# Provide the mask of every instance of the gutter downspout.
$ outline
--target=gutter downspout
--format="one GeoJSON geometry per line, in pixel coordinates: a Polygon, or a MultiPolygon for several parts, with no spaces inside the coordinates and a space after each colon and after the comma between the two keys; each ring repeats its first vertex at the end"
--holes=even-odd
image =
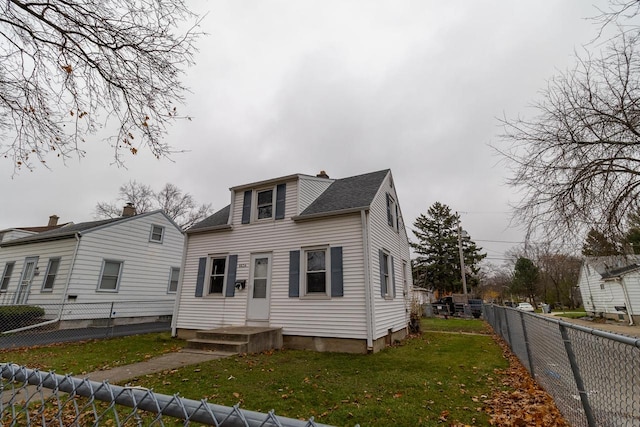
{"type": "Polygon", "coordinates": [[[186,257],[189,235],[185,233],[184,238],[183,251],[180,271],[177,291],[176,292],[176,297],[173,310],[171,325],[171,336],[176,338],[177,334],[177,317],[179,309],[179,303],[180,303],[183,284],[184,270],[185,272],[186,257]]]}
{"type": "Polygon", "coordinates": [[[629,324],[630,326],[634,325],[633,318],[632,308],[627,289],[625,285],[624,277],[622,275],[620,278],[620,284],[621,284],[625,300],[625,303],[627,307],[627,313],[629,317],[629,324]]]}
{"type": "Polygon", "coordinates": [[[60,320],[62,316],[65,302],[68,295],[68,290],[70,285],[71,277],[77,256],[79,248],[80,242],[80,233],[75,233],[76,244],[71,262],[69,269],[69,271],[62,296],[62,300],[58,317],[58,320],[60,320]]]}
{"type": "Polygon", "coordinates": [[[367,345],[368,351],[373,351],[373,332],[374,318],[373,301],[370,266],[370,256],[369,239],[367,218],[365,210],[361,210],[362,234],[364,261],[364,276],[365,298],[365,311],[366,323],[367,345]]]}

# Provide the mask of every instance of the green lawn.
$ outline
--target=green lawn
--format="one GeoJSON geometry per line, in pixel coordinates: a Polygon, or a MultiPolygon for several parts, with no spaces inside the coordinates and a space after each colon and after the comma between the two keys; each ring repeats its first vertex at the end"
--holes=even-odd
{"type": "Polygon", "coordinates": [[[17,350],[0,350],[0,362],[13,363],[45,371],[55,371],[60,374],[69,374],[80,375],[94,371],[107,369],[117,366],[139,362],[167,352],[176,351],[185,345],[184,341],[171,338],[170,333],[166,332],[90,341],[78,343],[68,343],[17,350]]]}
{"type": "MultiPolygon", "coordinates": [[[[360,355],[287,350],[251,355],[237,356],[152,375],[146,375],[129,381],[130,385],[152,388],[155,392],[172,395],[177,393],[186,398],[198,400],[205,397],[213,403],[229,406],[239,403],[245,409],[264,412],[274,409],[279,416],[308,419],[312,415],[317,422],[335,425],[450,425],[458,423],[473,425],[488,425],[488,418],[482,411],[482,403],[495,387],[501,387],[501,377],[494,371],[509,366],[498,346],[486,332],[486,324],[479,320],[445,319],[425,319],[422,325],[424,333],[375,354],[360,355]]],[[[177,342],[162,334],[107,340],[102,348],[98,342],[40,349],[41,353],[26,352],[0,354],[0,358],[7,360],[5,355],[13,355],[12,361],[31,367],[35,364],[59,368],[73,367],[74,372],[88,371],[94,368],[126,363],[171,349],[177,342]]],[[[172,425],[170,420],[164,418],[165,424],[172,425]]]]}
{"type": "Polygon", "coordinates": [[[554,316],[559,317],[563,317],[575,319],[585,317],[588,315],[585,311],[574,311],[572,312],[559,312],[554,316]]]}

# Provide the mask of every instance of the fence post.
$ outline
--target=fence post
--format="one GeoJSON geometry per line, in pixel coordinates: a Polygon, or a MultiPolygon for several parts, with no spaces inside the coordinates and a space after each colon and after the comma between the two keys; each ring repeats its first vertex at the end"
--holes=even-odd
{"type": "Polygon", "coordinates": [[[583,382],[580,374],[579,369],[566,328],[562,323],[559,323],[559,327],[571,368],[578,390],[580,398],[587,420],[589,427],[596,427],[596,423],[593,414],[583,382]]]}
{"type": "Polygon", "coordinates": [[[506,306],[503,310],[504,322],[504,326],[505,324],[507,334],[506,338],[508,342],[510,348],[513,348],[513,343],[511,335],[511,329],[509,325],[509,318],[507,308],[506,310],[506,306]]]}
{"type": "Polygon", "coordinates": [[[535,378],[534,367],[528,337],[527,330],[525,322],[525,315],[524,311],[519,313],[520,317],[523,331],[523,335],[527,356],[529,367],[530,374],[532,378],[535,378]]]}

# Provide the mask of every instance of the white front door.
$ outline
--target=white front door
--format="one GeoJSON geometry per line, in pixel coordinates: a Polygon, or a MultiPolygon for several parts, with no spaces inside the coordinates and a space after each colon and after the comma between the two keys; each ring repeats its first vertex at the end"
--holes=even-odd
{"type": "Polygon", "coordinates": [[[263,322],[268,321],[269,317],[270,292],[271,282],[271,254],[255,254],[251,256],[251,268],[248,292],[247,320],[252,321],[263,322]]]}
{"type": "Polygon", "coordinates": [[[15,299],[15,304],[24,304],[26,301],[29,293],[29,289],[34,276],[36,265],[39,257],[29,257],[31,258],[26,258],[21,277],[18,287],[15,299]]]}

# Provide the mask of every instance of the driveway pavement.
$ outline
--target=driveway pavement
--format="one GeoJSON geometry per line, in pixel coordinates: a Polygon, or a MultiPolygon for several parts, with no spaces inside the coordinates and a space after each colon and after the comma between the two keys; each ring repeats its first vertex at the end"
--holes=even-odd
{"type": "Polygon", "coordinates": [[[556,319],[593,329],[601,330],[617,334],[635,338],[640,338],[640,324],[629,325],[628,321],[621,322],[612,320],[598,320],[574,319],[563,317],[561,312],[552,312],[544,315],[556,318],[556,319]]]}

